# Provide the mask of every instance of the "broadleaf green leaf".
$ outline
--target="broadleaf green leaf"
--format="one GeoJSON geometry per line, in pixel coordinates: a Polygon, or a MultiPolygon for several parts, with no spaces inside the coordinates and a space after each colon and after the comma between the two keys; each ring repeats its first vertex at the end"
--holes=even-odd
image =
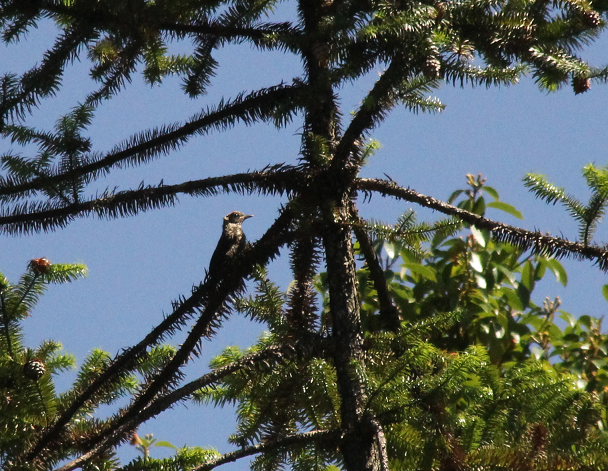
{"type": "Polygon", "coordinates": [[[554,259],[548,259],[543,262],[553,273],[555,276],[557,281],[561,283],[563,286],[567,286],[568,278],[567,273],[562,264],[558,260],[554,259]]]}
{"type": "MultiPolygon", "coordinates": [[[[492,187],[487,185],[484,185],[482,189],[496,200],[498,201],[500,199],[499,196],[498,192],[492,187]]],[[[489,207],[492,204],[488,204],[489,207]]]]}
{"type": "Polygon", "coordinates": [[[408,269],[413,273],[415,273],[433,281],[437,281],[435,270],[430,267],[426,266],[416,263],[408,262],[403,264],[404,267],[408,269]]]}
{"type": "Polygon", "coordinates": [[[511,215],[518,219],[523,220],[523,214],[513,206],[507,203],[500,201],[492,201],[494,202],[487,203],[486,206],[487,207],[498,209],[511,215]]]}

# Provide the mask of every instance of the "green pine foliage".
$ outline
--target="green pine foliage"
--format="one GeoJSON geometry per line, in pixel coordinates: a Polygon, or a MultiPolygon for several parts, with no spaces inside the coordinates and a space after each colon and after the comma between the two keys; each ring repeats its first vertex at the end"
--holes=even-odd
{"type": "MultiPolygon", "coordinates": [[[[607,465],[608,439],[604,388],[608,386],[605,357],[608,336],[601,333],[601,320],[585,316],[578,319],[560,310],[558,300],[537,307],[530,299],[536,282],[549,273],[566,284],[566,274],[557,260],[527,256],[513,246],[486,239],[481,231],[470,231],[466,239],[440,221],[431,231],[428,225],[415,223],[415,215],[408,211],[391,229],[378,223],[369,226],[370,233],[387,233],[391,242],[376,239],[375,245],[393,296],[405,318],[397,332],[382,330],[376,290],[361,288],[362,314],[367,334],[364,344],[366,369],[357,368],[369,390],[365,410],[376,417],[386,432],[386,447],[392,469],[414,470],[435,469],[602,469],[607,465]],[[553,321],[556,313],[570,324],[563,330],[553,321]]],[[[266,271],[260,268],[255,272],[256,294],[234,300],[237,310],[268,326],[269,332],[247,351],[231,346],[211,363],[213,372],[242,363],[239,370],[195,392],[193,399],[200,404],[237,405],[238,428],[230,440],[246,455],[265,450],[253,462],[252,469],[322,469],[345,466],[338,450],[341,400],[331,353],[336,347],[327,336],[331,312],[326,304],[318,321],[306,325],[306,337],[289,323],[290,297],[269,280],[266,271]],[[257,363],[246,360],[273,347],[284,349],[277,362],[257,363]]],[[[21,400],[9,396],[4,412],[6,417],[31,424],[24,434],[5,434],[12,439],[1,444],[5,464],[49,425],[48,417],[58,415],[113,361],[107,353],[95,350],[85,361],[71,390],[57,396],[48,372],[58,373],[73,366],[73,358],[58,353],[59,344],[45,341],[37,350],[24,349],[16,340],[4,343],[3,377],[19,377],[21,382],[2,385],[21,400]],[[23,377],[23,363],[35,358],[44,361],[47,371],[36,382],[23,377]],[[21,362],[11,361],[20,350],[21,362]]],[[[70,428],[73,438],[99,433],[110,423],[90,418],[97,404],[110,404],[143,386],[175,356],[176,348],[158,345],[135,368],[143,380],[140,384],[133,376],[98,391],[94,402],[81,409],[70,428]]],[[[48,281],[65,282],[84,274],[84,267],[41,263],[37,258],[17,286],[6,285],[2,302],[17,312],[27,303],[29,313],[48,281]]],[[[140,458],[126,465],[123,469],[207,469],[223,457],[210,450],[188,448],[167,459],[140,458]]],[[[482,180],[468,179],[471,189],[456,193],[468,196],[460,204],[476,206],[486,191],[482,180]]],[[[111,452],[95,459],[96,469],[115,469],[118,463],[111,452]]],[[[77,450],[64,448],[54,458],[71,456],[77,450]]],[[[16,322],[6,338],[20,339],[16,322]]],[[[360,283],[366,283],[366,265],[358,270],[360,283]]],[[[321,298],[327,300],[325,284],[318,280],[321,298]]],[[[499,198],[495,190],[488,186],[491,197],[499,198]]]]}
{"type": "MultiPolygon", "coordinates": [[[[554,90],[570,80],[576,88],[581,81],[604,80],[607,71],[589,66],[576,57],[576,51],[596,37],[603,25],[601,6],[583,2],[558,2],[553,6],[540,2],[499,3],[474,1],[425,3],[405,6],[395,2],[349,2],[329,8],[328,20],[320,24],[318,33],[308,38],[303,25],[296,22],[273,23],[260,21],[275,8],[275,2],[131,2],[99,1],[42,2],[27,9],[14,0],[2,3],[3,38],[7,42],[17,41],[25,31],[50,16],[62,31],[40,65],[18,77],[9,73],[3,77],[1,113],[3,134],[19,144],[37,143],[41,154],[33,159],[8,154],[3,160],[6,170],[0,193],[8,198],[32,197],[36,190],[47,192],[47,206],[24,205],[3,208],[4,215],[18,215],[72,206],[82,197],[82,189],[118,163],[140,165],[182,146],[191,135],[230,127],[239,121],[246,123],[268,119],[280,127],[291,121],[295,113],[307,108],[307,86],[300,80],[228,99],[183,123],[144,132],[103,155],[91,151],[91,143],[79,133],[90,125],[95,107],[127,86],[138,69],[149,84],[160,84],[167,75],[182,77],[184,89],[190,96],[200,96],[208,88],[219,65],[213,57],[213,50],[231,42],[249,41],[257,47],[302,55],[328,69],[330,86],[339,87],[345,80],[354,80],[382,62],[389,68],[363,103],[346,135],[351,139],[350,131],[364,132],[399,102],[413,111],[441,111],[442,104],[428,95],[442,83],[488,85],[516,83],[520,74],[531,71],[541,87],[554,90]],[[54,132],[38,131],[18,124],[42,100],[53,95],[60,86],[64,68],[85,52],[92,63],[91,76],[102,85],[69,115],[61,119],[54,132]],[[195,43],[192,54],[170,54],[169,45],[191,36],[195,43]]],[[[67,223],[57,218],[48,225],[25,221],[19,231],[48,229],[67,223]]],[[[136,206],[146,209],[145,197],[134,196],[136,206]]],[[[171,198],[160,204],[173,204],[171,198]]]]}
{"type": "Polygon", "coordinates": [[[22,452],[44,428],[50,425],[62,406],[61,396],[56,393],[52,377],[74,367],[75,360],[72,356],[63,352],[60,343],[53,341],[44,341],[36,348],[28,348],[23,345],[22,321],[29,316],[50,283],[64,283],[83,277],[86,273],[86,269],[83,265],[51,264],[47,259],[33,259],[17,284],[10,283],[4,276],[0,275],[0,314],[2,334],[0,341],[0,385],[3,397],[0,416],[0,462],[4,465],[10,463],[12,458],[22,452]]]}
{"type": "Polygon", "coordinates": [[[586,246],[590,245],[596,229],[604,214],[608,201],[608,168],[599,168],[592,164],[588,164],[583,170],[583,175],[589,188],[592,193],[589,201],[586,205],[574,197],[566,194],[565,190],[550,183],[545,176],[537,174],[527,174],[524,180],[524,184],[541,199],[549,203],[561,202],[566,208],[569,213],[579,224],[579,240],[586,246]]]}
{"type": "MultiPolygon", "coordinates": [[[[211,450],[194,447],[192,448],[183,448],[178,450],[175,456],[165,459],[143,458],[138,458],[119,469],[126,471],[183,471],[195,469],[211,459],[217,457],[218,453],[211,450]]],[[[109,467],[108,470],[117,468],[114,467],[109,467]]]]}
{"type": "MultiPolygon", "coordinates": [[[[599,319],[560,312],[558,299],[535,302],[534,289],[546,275],[568,282],[560,258],[586,259],[608,272],[608,250],[591,239],[606,207],[606,170],[589,165],[583,172],[593,193],[587,206],[534,174],[525,183],[545,202],[562,202],[580,225],[579,243],[487,219],[487,207],[522,216],[479,177],[467,176],[468,186],[443,202],[387,180],[360,178],[363,165],[371,165],[378,144],[368,138],[395,107],[434,114],[444,107],[433,94],[442,86],[510,86],[528,73],[545,92],[569,85],[577,95],[608,79],[608,68],[588,64],[577,55],[605,29],[608,6],[604,0],[422,0],[294,0],[291,19],[276,21],[277,0],[0,0],[0,29],[5,45],[26,40],[29,30],[51,21],[57,32],[35,66],[19,75],[6,70],[0,78],[0,132],[11,148],[0,159],[0,233],[17,235],[62,229],[77,217],[119,218],[177,204],[179,196],[209,197],[227,193],[287,197],[267,231],[234,258],[227,276],[203,281],[173,302],[172,311],[139,342],[113,356],[95,349],[85,360],[71,389],[57,394],[50,377],[73,363],[52,341],[30,350],[23,345],[21,322],[33,309],[48,282],[68,282],[82,275],[84,268],[35,259],[15,286],[0,276],[0,386],[4,392],[0,458],[5,469],[65,469],[117,469],[116,448],[134,439],[137,426],[183,401],[237,406],[238,427],[231,440],[239,449],[222,456],[210,450],[182,449],[170,460],[154,460],[145,454],[126,469],[209,469],[255,453],[255,470],[353,470],[606,469],[607,340],[599,319]],[[102,151],[90,137],[97,109],[129,86],[137,73],[153,87],[177,77],[186,96],[199,99],[213,86],[220,67],[218,49],[238,43],[295,57],[302,68],[263,87],[223,97],[181,120],[142,130],[102,151]],[[296,120],[301,128],[301,148],[292,165],[268,162],[262,169],[174,184],[143,185],[117,190],[113,178],[127,167],[136,169],[180,150],[194,138],[265,122],[280,130],[296,120]],[[268,333],[249,349],[229,348],[213,362],[211,372],[191,380],[183,367],[198,358],[202,338],[212,337],[225,317],[239,312],[268,326],[268,333]],[[91,80],[85,97],[49,131],[27,124],[32,112],[61,89],[65,72],[76,60],[88,64],[91,80]],[[447,219],[419,223],[412,211],[390,224],[362,219],[356,204],[375,194],[437,210],[447,219]],[[294,283],[284,292],[269,279],[264,267],[288,247],[294,283]],[[376,70],[382,71],[351,114],[339,107],[345,85],[357,82],[376,70]],[[163,344],[187,328],[188,332],[177,348],[163,344]],[[107,418],[94,416],[100,403],[114,407],[107,418]],[[246,295],[247,279],[256,285],[253,295],[246,295]]],[[[145,451],[156,442],[145,437],[135,444],[145,451]]]]}
{"type": "MultiPolygon", "coordinates": [[[[436,224],[434,237],[429,238],[427,225],[414,224],[414,215],[408,211],[393,228],[376,223],[369,226],[370,233],[387,235],[387,240],[376,239],[375,249],[383,260],[383,270],[405,321],[396,333],[381,329],[378,295],[369,281],[369,266],[358,270],[363,320],[366,332],[364,377],[369,396],[364,409],[378,418],[385,431],[391,470],[496,470],[605,469],[608,446],[605,399],[607,335],[601,333],[601,320],[559,311],[559,299],[538,306],[530,299],[536,283],[547,274],[566,284],[567,274],[557,260],[548,257],[530,256],[510,244],[495,242],[473,227],[463,233],[445,232],[442,222],[436,224]],[[570,322],[565,329],[555,322],[555,315],[570,322]]],[[[325,469],[330,466],[344,467],[334,435],[303,446],[292,446],[291,437],[314,432],[340,431],[340,397],[331,352],[335,347],[326,336],[327,319],[321,319],[307,336],[307,352],[270,367],[255,367],[195,392],[195,400],[202,404],[237,405],[238,428],[230,440],[242,449],[257,452],[256,443],[271,445],[253,461],[252,469],[325,469]]],[[[257,295],[237,302],[242,312],[266,324],[270,329],[251,350],[230,347],[212,361],[211,368],[218,371],[274,344],[288,344],[297,351],[303,338],[286,335],[288,293],[283,293],[260,271],[256,276],[257,295]]],[[[481,208],[485,193],[498,200],[498,193],[480,178],[467,177],[470,189],[454,193],[467,196],[460,205],[481,208]]],[[[325,306],[320,316],[331,316],[324,273],[316,283],[325,306]]]]}
{"type": "MultiPolygon", "coordinates": [[[[66,371],[75,369],[76,362],[73,356],[63,352],[60,342],[45,340],[36,349],[23,346],[22,321],[35,313],[35,307],[50,284],[64,283],[74,281],[86,275],[86,266],[79,264],[51,264],[46,258],[32,260],[17,284],[12,284],[0,274],[0,317],[2,332],[0,343],[0,388],[3,398],[0,404],[0,466],[4,469],[36,469],[19,458],[51,429],[52,424],[60,418],[112,362],[112,357],[106,352],[95,349],[84,360],[70,389],[62,392],[56,391],[53,378],[66,371]]],[[[81,454],[90,437],[107,427],[106,421],[95,416],[100,405],[115,405],[118,400],[134,393],[168,362],[175,353],[175,347],[159,345],[149,350],[129,375],[105,384],[72,416],[64,437],[48,456],[49,462],[55,463],[81,454]]],[[[207,450],[186,448],[180,450],[177,456],[163,464],[162,460],[156,463],[159,467],[168,466],[181,471],[202,463],[218,454],[207,450]]],[[[110,450],[96,458],[86,469],[115,469],[118,465],[114,451],[110,450]]],[[[143,468],[134,461],[129,469],[151,469],[149,461],[143,468]]]]}

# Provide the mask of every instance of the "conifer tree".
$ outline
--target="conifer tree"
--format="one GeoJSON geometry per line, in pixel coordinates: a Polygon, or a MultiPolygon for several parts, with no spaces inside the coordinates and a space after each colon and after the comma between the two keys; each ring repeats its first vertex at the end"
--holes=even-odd
{"type": "Polygon", "coordinates": [[[86,268],[82,265],[52,264],[45,257],[31,260],[27,270],[16,285],[11,284],[4,276],[0,275],[0,316],[2,327],[2,342],[0,342],[0,385],[3,397],[0,418],[0,461],[3,465],[14,464],[12,460],[28,447],[31,439],[35,437],[34,432],[50,425],[68,398],[56,394],[51,376],[73,366],[74,358],[61,352],[61,344],[53,341],[46,341],[36,348],[26,348],[23,344],[22,322],[30,313],[49,283],[65,283],[86,275],[86,268]]]}
{"type": "MultiPolygon", "coordinates": [[[[2,0],[0,7],[3,41],[15,42],[41,21],[52,19],[62,31],[35,67],[20,76],[7,72],[0,80],[0,131],[15,144],[35,144],[40,151],[29,158],[13,152],[2,157],[3,173],[0,177],[0,231],[8,235],[60,229],[79,216],[125,217],[176,203],[178,195],[212,196],[224,191],[266,195],[287,194],[289,199],[265,234],[231,262],[230,276],[211,277],[173,304],[173,311],[141,341],[121,352],[87,379],[62,410],[29,441],[13,462],[44,470],[68,456],[73,460],[60,469],[88,466],[129,438],[138,425],[198,391],[201,400],[243,399],[249,410],[235,439],[241,446],[267,452],[259,462],[260,469],[280,468],[286,448],[294,468],[311,469],[335,462],[348,471],[399,469],[525,468],[531,463],[550,470],[554,463],[596,463],[603,445],[565,456],[566,444],[583,449],[598,415],[590,397],[541,367],[525,365],[500,378],[493,363],[505,352],[476,350],[474,329],[467,332],[459,349],[466,353],[451,359],[440,344],[462,332],[459,316],[475,312],[470,305],[445,306],[419,298],[423,319],[412,319],[406,303],[399,303],[384,273],[370,233],[373,228],[357,212],[357,197],[375,193],[432,208],[455,219],[413,232],[447,234],[460,223],[471,227],[475,236],[500,245],[496,257],[509,245],[546,261],[567,256],[589,260],[608,270],[608,251],[586,237],[578,243],[488,220],[474,195],[458,206],[398,186],[394,181],[360,178],[360,170],[372,157],[367,138],[393,108],[400,105],[414,112],[438,112],[443,104],[425,96],[442,83],[484,85],[515,84],[523,73],[531,73],[541,89],[552,90],[569,83],[575,93],[587,92],[591,81],[606,81],[608,70],[587,65],[575,53],[603,30],[606,2],[579,0],[489,1],[299,0],[292,21],[272,22],[272,9],[280,2],[269,0],[98,0],[2,0]],[[225,98],[181,122],[143,131],[102,154],[85,135],[96,109],[129,85],[132,74],[141,72],[148,83],[159,83],[169,75],[181,76],[184,93],[199,98],[213,83],[214,72],[222,66],[214,59],[215,50],[239,41],[297,56],[304,66],[289,82],[225,98]],[[297,118],[303,129],[298,165],[273,164],[255,171],[170,185],[162,184],[93,193],[94,182],[176,151],[193,136],[258,122],[271,122],[280,129],[297,118]],[[245,355],[235,354],[209,374],[184,385],[181,368],[197,354],[202,337],[211,336],[231,310],[248,308],[239,301],[246,277],[258,277],[264,301],[250,312],[268,322],[273,336],[245,355]],[[75,451],[69,441],[80,416],[106,391],[116,389],[156,347],[188,324],[190,330],[178,349],[147,373],[128,404],[81,439],[75,451]],[[28,113],[61,88],[64,68],[85,54],[93,63],[91,92],[48,132],[27,126],[28,113]],[[259,271],[285,246],[290,246],[294,287],[281,297],[259,271]],[[347,118],[338,104],[341,85],[359,79],[378,66],[384,70],[353,115],[347,118]],[[377,305],[377,316],[370,316],[354,259],[357,249],[364,257],[377,305]],[[291,397],[259,397],[256,381],[269,381],[269,390],[298,392],[291,397]],[[168,42],[189,38],[193,49],[185,55],[169,55],[168,42]],[[504,409],[483,410],[473,397],[491,392],[504,409]],[[321,272],[327,305],[319,309],[314,288],[317,273],[321,272]],[[533,402],[515,405],[519,388],[538,392],[533,402]],[[213,388],[225,381],[226,396],[213,396],[213,388]],[[573,438],[568,422],[581,423],[573,438]],[[505,424],[504,436],[496,436],[497,424],[505,424]],[[508,442],[514,453],[499,452],[508,442]],[[566,404],[569,408],[559,417],[556,412],[566,404]]],[[[606,205],[601,181],[588,172],[589,179],[597,182],[597,195],[587,208],[565,199],[591,234],[606,205]]],[[[532,260],[523,264],[526,277],[515,289],[520,303],[533,286],[532,260]]],[[[429,266],[409,260],[414,279],[429,278],[429,266]]],[[[411,234],[411,217],[406,214],[393,232],[411,234]]],[[[545,199],[556,200],[543,181],[531,186],[545,199]]],[[[463,270],[466,287],[474,289],[463,270]]],[[[33,364],[29,375],[41,370],[33,364]]]]}

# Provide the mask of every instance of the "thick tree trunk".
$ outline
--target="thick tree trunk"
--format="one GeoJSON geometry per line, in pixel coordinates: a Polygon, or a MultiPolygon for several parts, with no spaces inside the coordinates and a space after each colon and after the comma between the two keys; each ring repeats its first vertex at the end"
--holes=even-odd
{"type": "Polygon", "coordinates": [[[317,181],[311,185],[311,201],[322,201],[320,211],[324,226],[323,244],[326,256],[334,348],[334,359],[341,402],[341,418],[344,437],[340,447],[346,471],[388,471],[384,436],[380,426],[371,414],[365,414],[366,397],[365,386],[360,373],[365,367],[363,359],[361,324],[351,230],[348,225],[350,204],[349,195],[354,173],[344,165],[337,165],[327,175],[328,165],[327,157],[335,152],[339,133],[339,119],[326,58],[331,46],[325,19],[330,16],[335,2],[325,0],[299,0],[299,10],[308,42],[302,52],[309,86],[314,98],[308,105],[305,123],[303,159],[314,169],[322,172],[316,174],[317,181]],[[326,147],[322,152],[313,145],[313,140],[317,143],[322,142],[326,147]]]}
{"type": "MultiPolygon", "coordinates": [[[[332,333],[334,340],[334,360],[341,399],[341,412],[342,426],[345,432],[341,447],[345,466],[348,471],[371,471],[388,470],[385,441],[382,429],[371,415],[365,413],[367,397],[364,384],[360,373],[365,368],[362,347],[362,336],[354,258],[350,228],[344,223],[347,219],[347,207],[344,205],[339,208],[334,207],[333,222],[327,227],[324,242],[326,255],[332,325],[332,333]]],[[[325,220],[330,219],[332,215],[326,213],[325,220]]]]}

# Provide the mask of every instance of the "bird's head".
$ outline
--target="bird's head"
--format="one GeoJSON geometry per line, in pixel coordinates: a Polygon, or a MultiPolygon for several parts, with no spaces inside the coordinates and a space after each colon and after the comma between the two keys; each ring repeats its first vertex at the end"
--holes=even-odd
{"type": "Polygon", "coordinates": [[[224,224],[242,224],[243,221],[249,218],[253,217],[253,215],[246,215],[239,211],[233,211],[224,217],[224,224]]]}

